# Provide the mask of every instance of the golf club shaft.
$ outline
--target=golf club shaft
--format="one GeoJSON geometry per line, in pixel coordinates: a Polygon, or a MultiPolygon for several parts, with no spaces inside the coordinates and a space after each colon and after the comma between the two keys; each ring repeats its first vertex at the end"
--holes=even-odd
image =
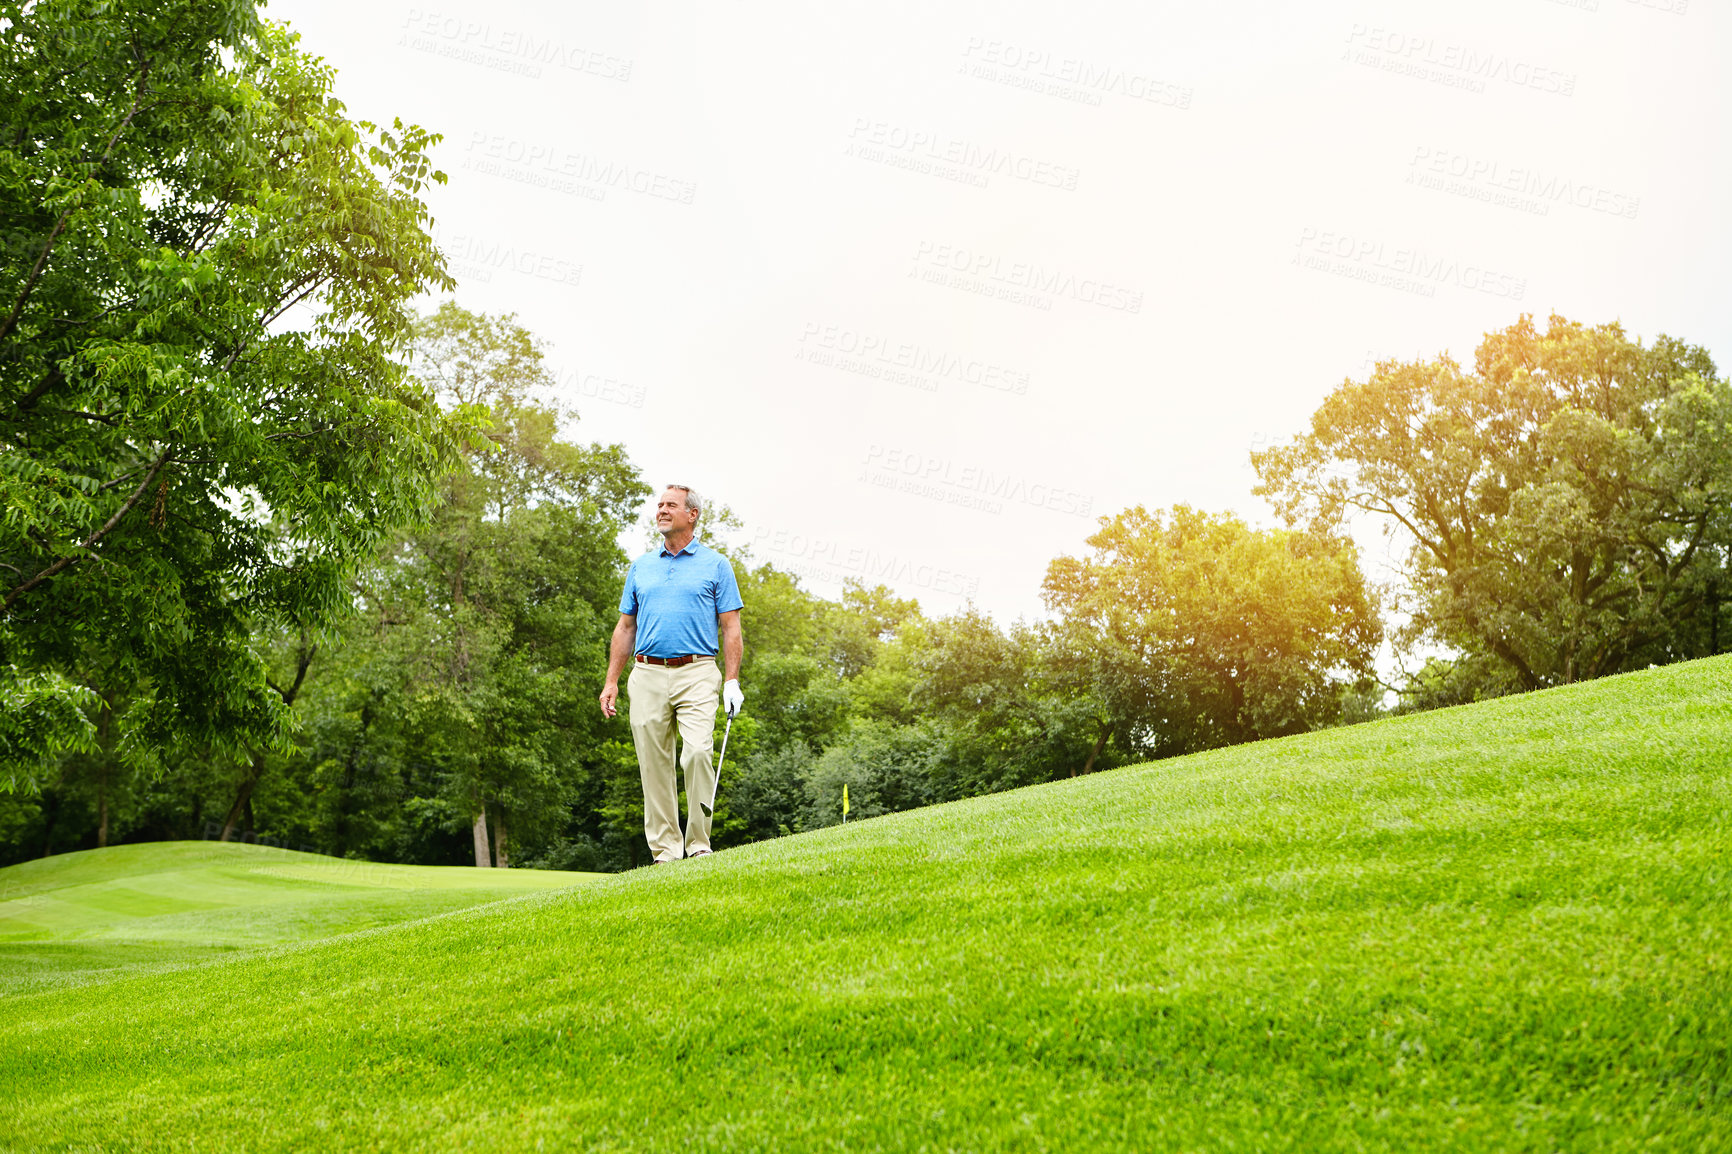
{"type": "Polygon", "coordinates": [[[724,731],[724,738],[721,751],[716,764],[711,798],[709,803],[704,810],[706,817],[713,816],[714,806],[719,790],[719,783],[722,766],[725,762],[728,738],[731,733],[731,724],[734,716],[729,713],[724,731]]]}

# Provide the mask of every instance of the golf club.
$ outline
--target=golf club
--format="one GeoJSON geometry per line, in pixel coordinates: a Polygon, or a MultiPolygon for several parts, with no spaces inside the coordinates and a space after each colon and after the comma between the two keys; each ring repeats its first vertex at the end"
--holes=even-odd
{"type": "Polygon", "coordinates": [[[715,775],[711,798],[709,804],[700,803],[704,815],[707,819],[713,816],[713,807],[719,788],[719,783],[722,766],[725,761],[728,737],[731,732],[731,725],[734,714],[729,712],[724,732],[724,738],[721,751],[715,769],[715,775]]]}

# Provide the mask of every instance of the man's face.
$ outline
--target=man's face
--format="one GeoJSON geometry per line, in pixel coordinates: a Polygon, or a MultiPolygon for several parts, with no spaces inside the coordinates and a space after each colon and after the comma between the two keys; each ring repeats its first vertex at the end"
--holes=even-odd
{"type": "Polygon", "coordinates": [[[661,493],[656,510],[656,523],[658,532],[665,536],[676,536],[693,530],[697,520],[697,514],[686,508],[686,494],[681,490],[670,488],[661,493]]]}

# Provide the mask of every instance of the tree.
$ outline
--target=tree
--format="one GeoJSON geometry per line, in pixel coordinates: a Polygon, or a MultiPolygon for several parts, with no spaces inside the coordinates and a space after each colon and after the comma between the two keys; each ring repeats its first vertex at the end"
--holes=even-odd
{"type": "Polygon", "coordinates": [[[1100,750],[1088,751],[1097,734],[1088,695],[1075,696],[1065,681],[1055,642],[1059,631],[1018,621],[1002,631],[988,615],[971,608],[925,625],[911,654],[917,675],[911,696],[922,705],[921,718],[937,725],[945,738],[945,756],[933,760],[935,798],[948,800],[1022,786],[1091,770],[1100,750]]]}
{"type": "MultiPolygon", "coordinates": [[[[239,784],[222,823],[220,840],[227,841],[233,837],[244,819],[246,828],[253,829],[256,823],[253,814],[253,795],[274,761],[278,760],[281,750],[262,744],[251,744],[239,784]]],[[[308,672],[318,652],[318,647],[303,627],[288,650],[288,675],[280,683],[267,673],[265,680],[268,687],[280,700],[285,712],[293,708],[305,684],[308,672]]]]}
{"type": "Polygon", "coordinates": [[[97,729],[84,712],[94,702],[95,694],[55,672],[26,672],[12,665],[0,671],[0,778],[1,792],[12,792],[22,784],[33,783],[41,770],[68,752],[95,752],[97,729]]]}
{"type": "Polygon", "coordinates": [[[1042,586],[1047,605],[1059,614],[1068,654],[1093,654],[1070,672],[1095,694],[1103,725],[1124,735],[1133,749],[1158,757],[1303,731],[1333,722],[1341,706],[1341,685],[1369,679],[1382,628],[1351,542],[1316,531],[1252,529],[1233,515],[1205,513],[1180,504],[1169,512],[1133,507],[1107,520],[1088,540],[1093,557],[1055,559],[1042,586]]]}
{"type": "MultiPolygon", "coordinates": [[[[431,179],[428,132],[351,122],[331,94],[332,72],[244,2],[50,0],[9,9],[0,29],[0,492],[8,514],[0,534],[0,695],[78,704],[79,663],[96,654],[107,676],[139,688],[120,724],[128,751],[145,758],[189,748],[244,762],[288,741],[288,704],[270,685],[254,632],[271,623],[316,635],[349,609],[348,579],[392,531],[426,512],[464,434],[406,374],[398,357],[410,332],[409,300],[430,286],[449,285],[418,194],[431,179]]],[[[60,727],[39,753],[47,759],[93,732],[60,727]]]]}
{"type": "Polygon", "coordinates": [[[949,750],[945,736],[937,725],[896,726],[865,722],[829,748],[810,766],[803,784],[804,802],[799,828],[814,829],[836,824],[842,820],[841,797],[845,784],[850,792],[850,820],[861,820],[945,800],[934,792],[934,783],[943,776],[942,762],[949,750]]]}
{"type": "Polygon", "coordinates": [[[564,828],[578,790],[606,760],[595,751],[606,739],[591,691],[601,682],[626,559],[616,541],[649,491],[619,446],[568,441],[561,426],[575,416],[543,400],[553,387],[538,343],[511,317],[478,316],[448,302],[417,326],[417,369],[441,398],[487,413],[487,442],[465,453],[462,464],[445,482],[443,500],[426,526],[406,534],[375,571],[363,599],[384,629],[411,629],[405,705],[420,754],[439,767],[444,801],[469,821],[476,865],[508,865],[513,834],[551,835],[564,828]]]}
{"type": "MultiPolygon", "coordinates": [[[[837,759],[819,765],[820,753],[845,746],[876,752],[890,748],[868,733],[874,721],[886,719],[877,705],[857,702],[856,692],[879,672],[878,663],[891,641],[921,619],[917,602],[896,597],[885,587],[847,581],[839,603],[804,591],[795,577],[768,564],[749,567],[748,549],[730,549],[712,529],[705,538],[731,555],[744,601],[749,639],[741,676],[751,698],[746,711],[734,721],[715,814],[716,835],[730,843],[772,837],[837,820],[840,782],[833,774],[837,759]]],[[[926,785],[886,780],[876,780],[871,793],[896,809],[898,797],[925,796],[926,785]]],[[[912,675],[904,670],[872,681],[877,698],[906,698],[912,691],[912,675]]],[[[641,800],[634,772],[628,804],[641,822],[641,800]]],[[[888,707],[899,715],[908,702],[888,707]]],[[[901,769],[888,766],[892,778],[901,769]]]]}
{"type": "Polygon", "coordinates": [[[1732,535],[1732,394],[1705,351],[1664,336],[1645,347],[1613,323],[1590,328],[1554,315],[1542,333],[1528,316],[1480,343],[1471,372],[1444,355],[1431,362],[1382,362],[1366,382],[1345,381],[1316,411],[1310,431],[1289,444],[1254,455],[1260,486],[1291,523],[1333,529],[1355,514],[1371,514],[1407,537],[1404,646],[1438,642],[1461,655],[1447,669],[1450,691],[1434,665],[1424,680],[1423,695],[1442,701],[1565,683],[1708,653],[1718,647],[1732,535]]]}

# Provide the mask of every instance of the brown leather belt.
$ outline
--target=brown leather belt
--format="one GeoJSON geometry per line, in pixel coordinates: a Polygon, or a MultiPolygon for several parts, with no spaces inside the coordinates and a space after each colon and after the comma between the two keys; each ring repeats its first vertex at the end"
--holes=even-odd
{"type": "Polygon", "coordinates": [[[658,666],[673,667],[680,667],[705,658],[695,655],[687,655],[669,658],[660,658],[637,653],[636,662],[658,666]]]}

